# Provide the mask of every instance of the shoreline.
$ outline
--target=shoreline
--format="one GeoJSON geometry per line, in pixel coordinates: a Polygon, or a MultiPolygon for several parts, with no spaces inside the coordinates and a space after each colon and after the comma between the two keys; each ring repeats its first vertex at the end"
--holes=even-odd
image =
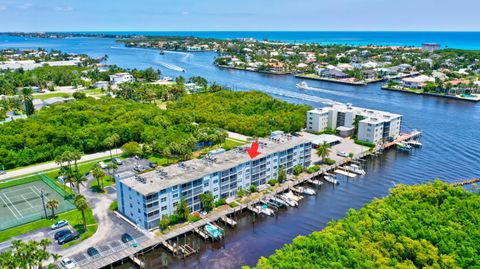
{"type": "Polygon", "coordinates": [[[441,97],[450,99],[454,99],[459,100],[473,102],[480,102],[480,97],[477,97],[477,99],[467,98],[455,96],[439,94],[435,93],[423,92],[417,92],[406,90],[388,87],[386,86],[382,86],[381,89],[384,90],[394,91],[399,92],[412,94],[416,95],[420,95],[437,97],[441,97]]]}

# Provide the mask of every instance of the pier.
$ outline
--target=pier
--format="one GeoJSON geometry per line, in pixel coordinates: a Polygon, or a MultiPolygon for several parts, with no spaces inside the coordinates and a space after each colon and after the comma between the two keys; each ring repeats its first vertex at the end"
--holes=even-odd
{"type": "Polygon", "coordinates": [[[230,218],[225,215],[226,216],[223,216],[219,219],[222,221],[226,224],[227,224],[232,227],[235,227],[237,224],[235,220],[234,222],[234,220],[230,218]]]}
{"type": "Polygon", "coordinates": [[[383,145],[383,149],[388,149],[394,146],[398,143],[403,142],[408,140],[413,139],[420,137],[422,133],[419,131],[412,131],[414,132],[401,134],[398,138],[391,142],[387,143],[383,145]]]}
{"type": "Polygon", "coordinates": [[[455,187],[467,185],[475,183],[480,182],[480,178],[473,178],[475,179],[470,179],[458,182],[456,182],[450,183],[450,185],[455,187]]]}

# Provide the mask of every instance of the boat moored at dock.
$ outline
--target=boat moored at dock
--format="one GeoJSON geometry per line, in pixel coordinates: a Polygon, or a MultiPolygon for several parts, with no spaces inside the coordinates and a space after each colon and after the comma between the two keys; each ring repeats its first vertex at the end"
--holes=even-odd
{"type": "Polygon", "coordinates": [[[336,185],[339,184],[339,181],[337,180],[335,175],[326,173],[324,176],[324,179],[328,182],[336,185]]]}

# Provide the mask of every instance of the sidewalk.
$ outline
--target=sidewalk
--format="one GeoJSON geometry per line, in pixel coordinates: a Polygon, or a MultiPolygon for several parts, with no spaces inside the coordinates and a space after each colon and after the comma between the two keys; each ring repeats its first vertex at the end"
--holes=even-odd
{"type": "MultiPolygon", "coordinates": [[[[37,165],[33,165],[28,167],[16,169],[17,170],[11,170],[7,171],[5,175],[0,175],[0,180],[4,180],[32,174],[43,171],[55,169],[60,166],[53,161],[51,162],[44,163],[37,165]]],[[[108,157],[110,156],[110,151],[104,151],[106,152],[101,152],[82,156],[78,163],[80,163],[108,157]]],[[[122,153],[122,149],[113,149],[111,154],[117,154],[122,153]]]]}

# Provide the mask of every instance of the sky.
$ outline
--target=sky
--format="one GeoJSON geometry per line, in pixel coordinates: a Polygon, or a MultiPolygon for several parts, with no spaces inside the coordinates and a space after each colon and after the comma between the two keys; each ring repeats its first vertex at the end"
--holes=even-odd
{"type": "Polygon", "coordinates": [[[372,31],[376,30],[409,31],[480,31],[480,21],[478,17],[480,1],[476,0],[316,0],[241,0],[237,1],[219,0],[98,0],[0,0],[0,32],[23,31],[187,31],[256,31],[280,30],[291,31],[340,31],[357,30],[372,31]]]}

